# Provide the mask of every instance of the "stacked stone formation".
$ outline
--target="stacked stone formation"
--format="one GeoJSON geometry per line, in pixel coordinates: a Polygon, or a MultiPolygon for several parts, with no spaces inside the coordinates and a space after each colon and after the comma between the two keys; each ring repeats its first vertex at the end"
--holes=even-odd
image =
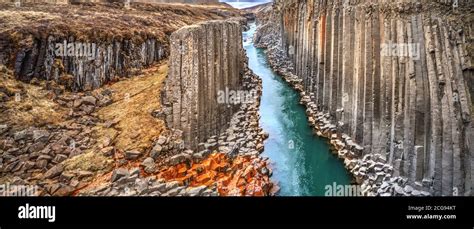
{"type": "Polygon", "coordinates": [[[364,148],[363,154],[380,154],[382,160],[394,166],[393,175],[406,177],[413,186],[427,188],[435,195],[472,195],[474,132],[472,125],[472,101],[470,95],[473,89],[472,80],[473,68],[472,55],[468,50],[473,23],[459,24],[459,20],[468,18],[472,2],[468,1],[336,1],[294,1],[275,1],[274,11],[278,14],[280,41],[273,41],[274,45],[281,43],[280,58],[289,57],[288,69],[301,84],[302,90],[315,95],[311,98],[315,103],[319,111],[329,114],[329,120],[335,124],[339,133],[345,133],[364,148]],[[387,55],[382,52],[385,44],[415,44],[419,55],[409,56],[387,55]]]}
{"type": "Polygon", "coordinates": [[[171,35],[170,68],[164,91],[163,102],[168,127],[183,130],[183,137],[186,148],[196,149],[197,145],[212,136],[216,136],[227,129],[233,114],[238,111],[241,104],[222,103],[218,102],[218,94],[229,90],[240,91],[243,87],[244,83],[243,79],[245,56],[242,46],[242,31],[240,21],[232,19],[222,21],[211,21],[182,28],[171,35]]]}

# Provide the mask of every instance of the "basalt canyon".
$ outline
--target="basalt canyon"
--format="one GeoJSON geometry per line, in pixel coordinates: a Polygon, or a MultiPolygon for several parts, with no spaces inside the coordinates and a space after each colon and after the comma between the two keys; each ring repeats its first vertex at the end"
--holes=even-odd
{"type": "Polygon", "coordinates": [[[288,81],[301,91],[311,120],[330,130],[326,134],[343,150],[338,152],[346,158],[364,158],[361,163],[348,161],[355,176],[376,187],[373,192],[390,187],[377,176],[377,163],[388,165],[394,176],[399,176],[408,187],[403,189],[396,185],[395,191],[403,195],[418,189],[427,191],[434,195],[472,195],[473,157],[472,94],[473,90],[472,23],[472,12],[473,6],[471,1],[388,1],[378,0],[342,1],[276,1],[272,7],[257,9],[261,25],[260,30],[255,38],[258,44],[269,49],[268,54],[276,70],[286,77],[288,81]],[[344,152],[345,146],[354,143],[361,150],[354,154],[344,152]],[[376,158],[365,162],[365,158],[376,158]]]}
{"type": "Polygon", "coordinates": [[[58,1],[0,0],[0,195],[5,196],[228,196],[335,196],[337,187],[355,187],[361,196],[473,196],[474,140],[473,114],[474,76],[474,2],[465,0],[279,0],[243,9],[215,0],[80,0],[58,1]]]}

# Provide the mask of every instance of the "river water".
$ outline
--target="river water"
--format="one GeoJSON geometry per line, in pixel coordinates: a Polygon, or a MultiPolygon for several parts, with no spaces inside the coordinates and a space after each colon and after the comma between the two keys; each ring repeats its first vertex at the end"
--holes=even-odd
{"type": "Polygon", "coordinates": [[[257,26],[253,23],[250,30],[243,33],[244,45],[249,61],[249,67],[263,80],[263,92],[260,109],[260,123],[265,131],[271,135],[265,142],[265,149],[263,156],[269,157],[272,164],[273,174],[272,179],[280,188],[279,196],[324,196],[326,185],[333,185],[334,181],[338,185],[349,185],[351,179],[342,162],[330,152],[328,141],[313,134],[311,128],[308,124],[304,107],[299,104],[300,95],[294,90],[273,71],[269,65],[263,50],[255,48],[251,41],[257,26]]]}

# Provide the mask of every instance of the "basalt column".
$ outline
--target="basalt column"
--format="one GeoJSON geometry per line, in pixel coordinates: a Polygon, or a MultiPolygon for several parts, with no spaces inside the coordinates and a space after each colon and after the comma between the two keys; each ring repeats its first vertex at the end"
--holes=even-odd
{"type": "Polygon", "coordinates": [[[16,51],[12,50],[8,47],[14,42],[6,41],[4,46],[0,40],[0,48],[4,48],[5,52],[0,53],[0,64],[13,65],[17,78],[21,80],[29,82],[33,78],[44,80],[51,80],[67,86],[69,89],[78,90],[89,90],[98,88],[107,83],[116,81],[121,77],[131,76],[136,74],[137,70],[147,67],[166,57],[166,47],[162,45],[162,41],[155,39],[149,39],[137,44],[132,42],[131,40],[113,41],[107,44],[99,43],[90,41],[86,42],[76,40],[72,37],[67,39],[53,36],[49,36],[45,38],[24,40],[25,46],[16,51]],[[13,55],[14,61],[9,61],[9,55],[13,55]]]}
{"type": "Polygon", "coordinates": [[[192,149],[196,149],[199,143],[214,135],[218,135],[227,128],[232,115],[240,108],[227,99],[242,88],[242,80],[244,65],[246,58],[242,46],[242,34],[241,25],[238,20],[223,20],[221,21],[211,21],[183,28],[171,34],[171,50],[169,62],[170,68],[164,91],[163,101],[166,120],[168,127],[182,130],[185,147],[192,149]]]}
{"type": "Polygon", "coordinates": [[[313,94],[313,100],[319,105],[319,110],[330,114],[333,122],[338,124],[339,132],[349,134],[356,142],[364,147],[364,154],[379,154],[394,167],[394,174],[407,178],[410,184],[427,188],[435,195],[473,195],[472,186],[474,160],[474,133],[472,124],[473,58],[473,20],[472,16],[473,2],[466,0],[449,0],[438,1],[416,0],[285,0],[274,3],[274,13],[280,16],[281,47],[293,64],[293,73],[301,78],[307,92],[313,94]]]}

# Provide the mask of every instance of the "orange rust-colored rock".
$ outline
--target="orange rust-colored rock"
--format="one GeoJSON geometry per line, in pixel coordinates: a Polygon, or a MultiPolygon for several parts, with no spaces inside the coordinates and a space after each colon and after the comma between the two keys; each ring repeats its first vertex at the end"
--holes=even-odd
{"type": "Polygon", "coordinates": [[[268,176],[261,173],[263,167],[267,166],[267,162],[260,158],[247,156],[239,156],[232,159],[221,153],[215,153],[198,163],[191,162],[190,164],[184,163],[164,169],[156,177],[170,181],[176,181],[194,187],[205,185],[206,186],[216,186],[220,195],[225,196],[266,196],[271,195],[270,191],[273,186],[268,176]]]}

